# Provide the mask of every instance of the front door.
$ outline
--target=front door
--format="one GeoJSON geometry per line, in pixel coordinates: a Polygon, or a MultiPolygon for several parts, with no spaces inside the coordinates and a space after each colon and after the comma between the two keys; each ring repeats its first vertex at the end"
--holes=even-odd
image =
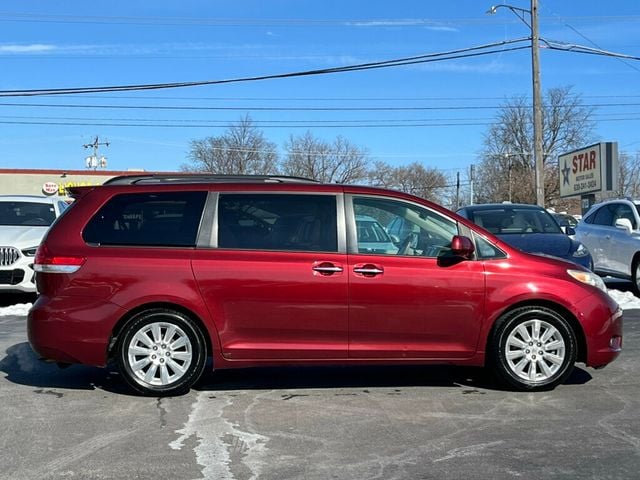
{"type": "Polygon", "coordinates": [[[471,357],[475,353],[482,323],[485,293],[485,282],[482,262],[457,259],[447,256],[452,237],[458,234],[457,223],[438,213],[413,203],[371,196],[354,196],[346,205],[352,205],[354,233],[348,239],[358,246],[349,248],[348,271],[350,286],[349,327],[349,356],[353,358],[444,359],[458,359],[471,357]],[[396,232],[403,231],[406,235],[403,239],[389,234],[393,246],[378,249],[372,248],[363,227],[365,221],[375,221],[383,226],[393,225],[396,232]]]}

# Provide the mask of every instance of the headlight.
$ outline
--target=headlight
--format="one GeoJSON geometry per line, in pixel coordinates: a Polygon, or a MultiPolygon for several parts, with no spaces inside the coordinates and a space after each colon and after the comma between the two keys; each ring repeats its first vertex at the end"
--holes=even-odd
{"type": "Polygon", "coordinates": [[[22,250],[23,255],[27,257],[34,257],[36,253],[36,251],[38,247],[36,246],[34,247],[33,247],[25,249],[22,250]]]}
{"type": "Polygon", "coordinates": [[[575,257],[583,257],[589,255],[589,251],[588,250],[584,245],[580,243],[577,249],[573,252],[572,256],[575,257]]]}
{"type": "Polygon", "coordinates": [[[591,272],[580,270],[573,270],[571,269],[566,271],[570,276],[577,280],[581,282],[595,287],[600,289],[605,292],[607,292],[607,290],[603,280],[597,275],[591,272]]]}

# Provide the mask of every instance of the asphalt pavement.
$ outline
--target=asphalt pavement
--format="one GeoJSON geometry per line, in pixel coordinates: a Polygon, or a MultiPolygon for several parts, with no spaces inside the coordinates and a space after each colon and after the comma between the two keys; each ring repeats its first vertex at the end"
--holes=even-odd
{"type": "Polygon", "coordinates": [[[209,372],[188,395],[168,399],[144,398],[131,395],[114,369],[73,366],[63,370],[38,360],[26,341],[25,316],[0,316],[0,479],[279,479],[497,479],[520,478],[563,479],[638,479],[640,474],[640,382],[637,369],[640,362],[640,310],[626,310],[623,354],[612,364],[600,371],[578,365],[567,382],[549,393],[525,393],[503,390],[481,369],[449,367],[383,367],[275,368],[209,372]]]}

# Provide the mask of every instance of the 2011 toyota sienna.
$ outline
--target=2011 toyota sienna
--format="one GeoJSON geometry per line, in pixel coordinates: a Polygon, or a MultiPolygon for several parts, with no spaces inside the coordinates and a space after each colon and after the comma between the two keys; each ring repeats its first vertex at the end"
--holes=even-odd
{"type": "Polygon", "coordinates": [[[127,383],[138,393],[161,396],[184,393],[199,379],[210,356],[214,369],[268,365],[371,364],[452,364],[490,367],[513,388],[528,390],[551,389],[565,380],[578,360],[592,367],[602,367],[618,357],[622,344],[622,313],[598,276],[571,262],[531,255],[513,248],[487,231],[444,208],[408,194],[369,187],[318,183],[290,177],[178,175],[142,175],[114,178],[102,186],[74,188],[75,202],[53,226],[36,252],[35,266],[39,296],[28,316],[29,343],[43,358],[59,362],[103,366],[114,359],[127,383]],[[385,226],[399,219],[409,227],[405,239],[390,235],[395,247],[376,250],[360,244],[356,219],[366,216],[385,226]]]}

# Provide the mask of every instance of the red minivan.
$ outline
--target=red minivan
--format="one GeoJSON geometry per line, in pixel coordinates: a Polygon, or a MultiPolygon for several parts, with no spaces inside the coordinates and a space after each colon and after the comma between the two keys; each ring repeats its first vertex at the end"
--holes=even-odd
{"type": "Polygon", "coordinates": [[[127,383],[137,392],[149,395],[175,395],[187,391],[201,375],[210,356],[216,369],[269,365],[372,364],[445,364],[489,366],[511,387],[524,390],[551,389],[566,379],[577,361],[598,369],[618,357],[622,344],[622,313],[597,275],[567,261],[524,253],[503,242],[484,229],[438,205],[404,193],[363,186],[324,184],[293,177],[192,175],[139,175],[113,178],[102,186],[75,188],[76,201],[52,227],[38,249],[34,265],[39,296],[28,316],[29,343],[45,360],[103,366],[114,359],[127,383]],[[380,226],[374,230],[362,222],[363,218],[380,226]],[[401,222],[402,230],[389,228],[401,222]]]}

